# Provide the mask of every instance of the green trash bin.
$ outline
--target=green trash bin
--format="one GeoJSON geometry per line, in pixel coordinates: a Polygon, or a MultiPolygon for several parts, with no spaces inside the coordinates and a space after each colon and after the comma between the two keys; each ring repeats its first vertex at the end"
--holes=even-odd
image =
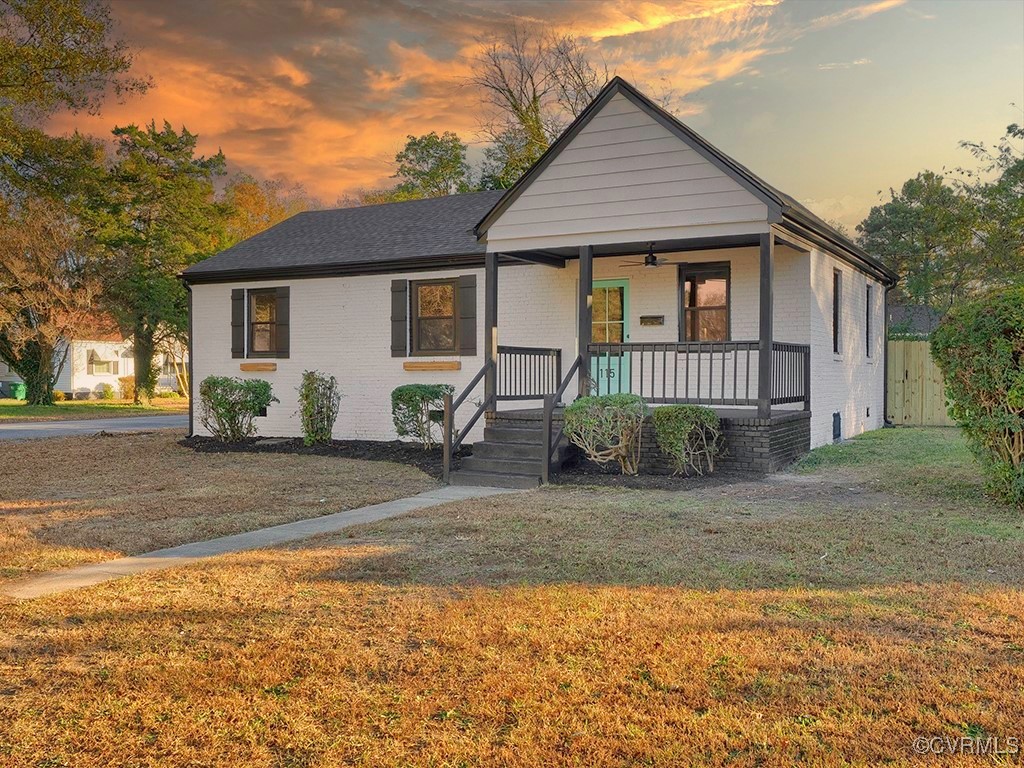
{"type": "Polygon", "coordinates": [[[11,382],[10,387],[11,397],[17,400],[26,400],[26,387],[24,383],[20,382],[11,382]]]}

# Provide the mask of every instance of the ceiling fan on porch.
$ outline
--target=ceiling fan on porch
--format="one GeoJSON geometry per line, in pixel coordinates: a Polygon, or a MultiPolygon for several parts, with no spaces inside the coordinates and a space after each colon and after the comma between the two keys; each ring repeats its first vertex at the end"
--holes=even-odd
{"type": "Polygon", "coordinates": [[[648,252],[643,261],[629,262],[622,262],[621,267],[634,267],[639,266],[647,268],[656,268],[660,266],[667,265],[678,264],[683,262],[669,261],[662,257],[656,257],[653,250],[654,242],[648,242],[648,252]]]}

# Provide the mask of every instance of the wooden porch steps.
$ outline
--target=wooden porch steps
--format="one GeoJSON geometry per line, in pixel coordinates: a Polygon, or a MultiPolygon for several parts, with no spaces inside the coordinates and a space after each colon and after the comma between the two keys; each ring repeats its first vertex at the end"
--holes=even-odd
{"type": "MultiPolygon", "coordinates": [[[[473,455],[463,458],[460,469],[451,473],[450,483],[454,485],[483,486],[514,488],[536,488],[541,484],[542,470],[543,436],[541,420],[518,419],[512,427],[505,422],[491,423],[484,429],[484,440],[473,445],[473,455]]],[[[564,438],[555,449],[552,461],[552,469],[558,469],[569,456],[569,443],[564,438]]]]}

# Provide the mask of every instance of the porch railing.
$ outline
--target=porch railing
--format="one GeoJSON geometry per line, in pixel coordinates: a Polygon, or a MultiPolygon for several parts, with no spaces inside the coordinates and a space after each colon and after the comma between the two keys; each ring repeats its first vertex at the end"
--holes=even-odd
{"type": "Polygon", "coordinates": [[[772,375],[771,404],[803,403],[805,409],[809,409],[810,401],[810,350],[808,345],[772,342],[772,375]]]}
{"type": "Polygon", "coordinates": [[[537,400],[554,391],[562,380],[561,367],[561,349],[515,346],[505,346],[499,345],[496,377],[497,399],[509,401],[520,400],[537,400]]]}
{"type": "MultiPolygon", "coordinates": [[[[758,404],[759,341],[728,341],[717,342],[595,343],[588,347],[591,359],[590,374],[594,388],[600,393],[617,392],[636,394],[653,404],[684,403],[725,406],[750,406],[758,404]]],[[[809,346],[772,342],[773,367],[771,404],[803,402],[809,405],[809,346]]]]}

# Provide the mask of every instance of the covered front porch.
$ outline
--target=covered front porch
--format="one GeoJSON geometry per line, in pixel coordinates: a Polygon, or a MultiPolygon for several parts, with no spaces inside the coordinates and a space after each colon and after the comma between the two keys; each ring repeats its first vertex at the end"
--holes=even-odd
{"type": "MultiPolygon", "coordinates": [[[[503,428],[536,429],[536,469],[541,483],[559,466],[555,460],[561,437],[559,407],[582,395],[620,393],[638,394],[649,404],[691,403],[716,408],[726,425],[735,425],[751,448],[769,456],[770,444],[746,439],[760,430],[767,440],[773,424],[799,421],[804,432],[810,408],[810,349],[803,327],[786,315],[777,323],[791,334],[776,335],[775,272],[781,249],[787,281],[808,272],[809,252],[798,241],[775,231],[748,235],[490,253],[485,256],[484,363],[467,388],[448,400],[443,417],[446,460],[482,418],[486,417],[485,444],[501,442],[490,438],[525,437],[496,431],[503,428]],[[569,270],[576,274],[552,278],[562,289],[532,304],[527,296],[518,300],[519,306],[499,305],[499,296],[522,295],[501,291],[507,278],[522,284],[524,270],[547,282],[538,272],[569,270]],[[475,410],[455,430],[457,414],[472,400],[475,410]],[[574,305],[570,316],[563,304],[574,305]]],[[[738,468],[770,471],[769,463],[739,458],[738,468]]],[[[498,453],[496,445],[485,445],[485,452],[498,453]]]]}

